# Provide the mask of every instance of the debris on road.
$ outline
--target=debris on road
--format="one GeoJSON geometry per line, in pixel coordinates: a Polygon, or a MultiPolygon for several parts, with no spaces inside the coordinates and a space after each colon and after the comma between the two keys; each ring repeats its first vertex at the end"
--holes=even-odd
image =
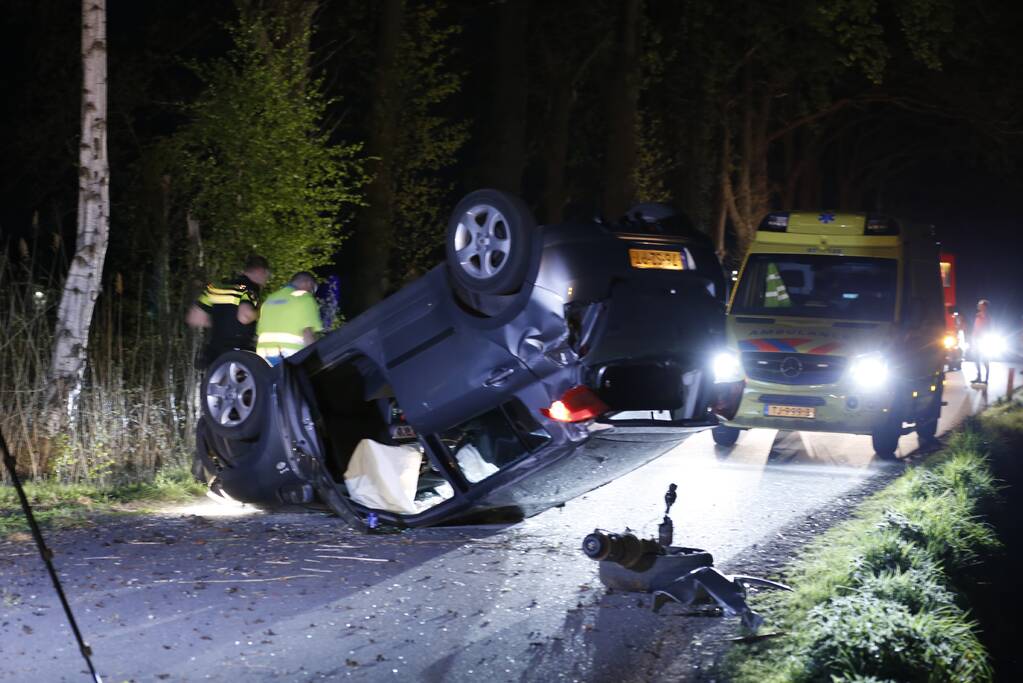
{"type": "Polygon", "coordinates": [[[708,597],[718,604],[726,616],[740,616],[743,626],[755,633],[763,623],[763,618],[749,607],[746,601],[746,588],[752,585],[791,591],[790,587],[770,580],[746,576],[727,576],[711,566],[706,566],[695,569],[671,583],[667,588],[654,591],[654,600],[653,611],[658,612],[668,601],[674,601],[686,606],[708,601],[708,597]]]}
{"type": "Polygon", "coordinates": [[[619,534],[597,529],[583,539],[582,550],[590,558],[599,562],[599,578],[608,589],[620,591],[654,593],[653,611],[658,612],[670,600],[686,606],[716,602],[725,616],[739,616],[747,629],[755,633],[764,620],[746,604],[746,589],[751,586],[788,590],[792,588],[780,583],[755,577],[738,575],[734,576],[725,575],[713,567],[713,556],[705,550],[672,545],[674,531],[669,512],[677,497],[675,484],[671,484],[665,496],[666,509],[662,523],[658,525],[659,540],[641,539],[629,530],[619,534]]]}

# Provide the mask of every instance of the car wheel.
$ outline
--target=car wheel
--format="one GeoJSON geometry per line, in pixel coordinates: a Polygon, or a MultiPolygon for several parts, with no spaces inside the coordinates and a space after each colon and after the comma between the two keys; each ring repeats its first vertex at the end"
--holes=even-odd
{"type": "Polygon", "coordinates": [[[250,439],[258,435],[262,426],[262,420],[271,373],[271,369],[262,358],[253,353],[245,351],[229,351],[216,359],[210,366],[203,380],[202,399],[202,411],[207,424],[213,433],[228,439],[250,439]]]}
{"type": "Polygon", "coordinates": [[[523,284],[536,234],[536,222],[529,209],[519,198],[501,191],[487,189],[473,192],[462,199],[452,213],[448,226],[446,241],[447,263],[453,278],[462,287],[475,294],[507,294],[518,290],[523,284]]]}
{"type": "Polygon", "coordinates": [[[724,425],[720,425],[712,428],[712,436],[715,443],[721,446],[733,446],[736,442],[739,436],[741,429],[724,425]]]}
{"type": "Polygon", "coordinates": [[[895,460],[898,442],[902,432],[902,421],[889,416],[880,424],[874,427],[872,434],[872,444],[875,452],[878,457],[883,460],[895,460]]]}

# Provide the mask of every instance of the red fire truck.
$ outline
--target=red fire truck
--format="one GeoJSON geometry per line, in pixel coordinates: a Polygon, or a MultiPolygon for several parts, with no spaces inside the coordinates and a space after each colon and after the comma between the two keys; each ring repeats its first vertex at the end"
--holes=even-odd
{"type": "Polygon", "coordinates": [[[955,255],[943,251],[939,256],[944,295],[946,332],[943,342],[946,352],[946,364],[949,371],[960,370],[965,347],[965,336],[963,323],[956,307],[956,278],[955,255]]]}

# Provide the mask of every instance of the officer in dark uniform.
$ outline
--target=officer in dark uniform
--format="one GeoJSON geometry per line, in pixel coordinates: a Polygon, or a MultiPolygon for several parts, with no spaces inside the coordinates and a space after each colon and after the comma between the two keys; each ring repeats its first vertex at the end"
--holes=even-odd
{"type": "Polygon", "coordinates": [[[227,281],[210,283],[188,311],[186,322],[194,328],[211,328],[202,358],[203,367],[208,367],[220,354],[233,349],[255,351],[255,336],[258,314],[260,289],[270,277],[269,264],[263,256],[253,255],[248,258],[240,275],[227,281]]]}

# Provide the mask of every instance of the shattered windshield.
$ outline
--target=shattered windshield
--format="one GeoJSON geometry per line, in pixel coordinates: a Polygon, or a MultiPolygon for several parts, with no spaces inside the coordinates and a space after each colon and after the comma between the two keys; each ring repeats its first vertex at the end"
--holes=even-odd
{"type": "Polygon", "coordinates": [[[755,254],[749,257],[732,306],[734,314],[774,315],[878,321],[893,321],[897,294],[897,261],[893,259],[818,255],[755,254]]]}

